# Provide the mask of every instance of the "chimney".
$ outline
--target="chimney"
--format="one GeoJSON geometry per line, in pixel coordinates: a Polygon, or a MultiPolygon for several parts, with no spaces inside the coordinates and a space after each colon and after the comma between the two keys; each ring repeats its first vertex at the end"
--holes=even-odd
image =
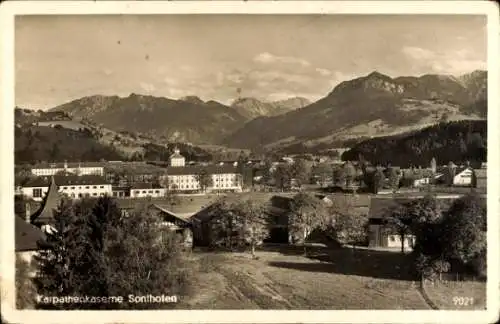
{"type": "Polygon", "coordinates": [[[27,223],[31,223],[31,209],[30,204],[31,203],[27,202],[25,204],[25,220],[27,223]]]}

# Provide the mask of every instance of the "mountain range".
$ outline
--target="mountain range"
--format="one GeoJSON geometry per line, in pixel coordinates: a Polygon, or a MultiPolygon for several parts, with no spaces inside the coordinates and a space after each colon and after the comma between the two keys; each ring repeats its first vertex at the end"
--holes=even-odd
{"type": "Polygon", "coordinates": [[[332,145],[347,140],[391,135],[422,128],[444,121],[471,119],[485,119],[487,112],[486,87],[487,83],[487,71],[476,71],[462,76],[426,75],[419,77],[402,77],[392,78],[377,71],[362,77],[342,82],[324,97],[313,103],[299,97],[275,102],[265,102],[252,98],[237,99],[229,106],[212,100],[204,101],[195,96],[188,96],[177,100],[136,94],[125,97],[99,95],[81,98],[56,107],[49,111],[63,111],[76,120],[87,119],[112,130],[134,132],[173,141],[191,142],[197,144],[218,144],[235,148],[282,148],[300,143],[309,147],[332,145]]]}
{"type": "Polygon", "coordinates": [[[255,118],[222,141],[230,147],[241,147],[252,148],[266,146],[270,148],[291,146],[300,143],[309,146],[318,146],[359,137],[373,137],[390,135],[426,127],[442,121],[486,118],[487,109],[486,98],[487,72],[483,71],[476,71],[459,77],[439,75],[426,75],[419,77],[404,77],[392,78],[377,71],[362,77],[340,83],[325,97],[303,108],[278,116],[255,118]]]}

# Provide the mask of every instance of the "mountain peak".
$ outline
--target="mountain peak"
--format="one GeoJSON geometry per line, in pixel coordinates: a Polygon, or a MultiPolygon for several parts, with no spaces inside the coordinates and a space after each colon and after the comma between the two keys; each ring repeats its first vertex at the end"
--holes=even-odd
{"type": "Polygon", "coordinates": [[[186,96],[179,99],[179,100],[195,104],[204,104],[205,102],[199,98],[200,97],[193,95],[189,95],[191,96],[186,96]]]}
{"type": "Polygon", "coordinates": [[[394,80],[390,77],[375,70],[375,71],[372,72],[365,77],[367,79],[380,79],[388,81],[392,81],[394,80]]]}

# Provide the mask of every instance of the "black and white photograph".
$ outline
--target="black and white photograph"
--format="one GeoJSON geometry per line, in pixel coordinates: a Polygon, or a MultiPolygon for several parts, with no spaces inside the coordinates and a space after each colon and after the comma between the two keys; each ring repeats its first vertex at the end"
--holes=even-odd
{"type": "MultiPolygon", "coordinates": [[[[412,13],[420,5],[380,3],[379,9],[314,1],[215,2],[215,8],[201,1],[180,5],[167,2],[150,7],[132,2],[99,5],[100,1],[59,6],[56,1],[38,5],[39,11],[14,3],[0,6],[2,30],[2,148],[2,257],[2,308],[13,308],[5,316],[6,323],[16,323],[14,313],[30,312],[34,323],[42,320],[37,311],[52,311],[45,321],[83,321],[70,311],[114,311],[116,323],[148,321],[147,311],[164,311],[155,316],[169,322],[264,322],[336,322],[337,315],[307,315],[316,311],[399,311],[382,322],[446,321],[467,322],[495,322],[498,318],[498,207],[498,155],[489,147],[498,148],[498,80],[498,4],[479,1],[479,7],[433,1],[412,13]],[[293,316],[286,313],[223,313],[223,311],[304,311],[293,316]],[[221,311],[212,321],[206,310],[221,311]],[[423,311],[426,317],[416,318],[413,311],[423,311]]],[[[352,323],[378,320],[371,313],[347,312],[342,319],[352,323]]]]}

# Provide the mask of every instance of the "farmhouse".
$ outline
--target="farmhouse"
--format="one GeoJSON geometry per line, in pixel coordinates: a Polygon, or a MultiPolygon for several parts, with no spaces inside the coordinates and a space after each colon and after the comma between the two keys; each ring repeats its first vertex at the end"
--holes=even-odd
{"type": "MultiPolygon", "coordinates": [[[[168,230],[173,231],[181,237],[182,244],[187,247],[192,247],[193,243],[193,239],[191,222],[187,218],[177,214],[168,209],[168,206],[163,206],[152,202],[148,202],[142,205],[148,212],[160,218],[160,226],[168,230]]],[[[118,206],[124,216],[128,216],[141,205],[140,201],[128,200],[117,200],[118,206]]]]}
{"type": "Polygon", "coordinates": [[[472,186],[473,182],[473,176],[474,170],[470,167],[460,167],[462,168],[457,168],[457,169],[454,176],[453,175],[453,180],[452,184],[455,186],[472,186]]]}
{"type": "Polygon", "coordinates": [[[35,178],[27,182],[21,189],[22,194],[37,201],[41,201],[43,196],[48,190],[52,179],[58,186],[58,190],[69,197],[74,199],[86,197],[94,197],[107,195],[112,196],[112,186],[103,177],[96,175],[69,176],[57,175],[55,176],[44,176],[35,178]]]}
{"type": "Polygon", "coordinates": [[[97,175],[104,176],[104,168],[101,163],[92,162],[76,163],[69,163],[65,162],[63,163],[48,163],[40,164],[31,169],[32,173],[37,176],[50,176],[55,175],[61,172],[71,173],[77,175],[97,175]]]}
{"type": "MultiPolygon", "coordinates": [[[[369,215],[369,229],[368,234],[370,247],[396,248],[400,248],[402,243],[400,237],[397,233],[390,231],[386,226],[384,219],[398,203],[403,203],[412,199],[424,198],[421,194],[420,196],[406,197],[373,197],[370,202],[369,215]]],[[[455,200],[461,197],[461,195],[446,195],[437,195],[436,197],[441,204],[443,210],[447,209],[453,202],[455,200]]],[[[411,249],[414,243],[414,237],[409,234],[404,243],[405,249],[411,249]]]]}

